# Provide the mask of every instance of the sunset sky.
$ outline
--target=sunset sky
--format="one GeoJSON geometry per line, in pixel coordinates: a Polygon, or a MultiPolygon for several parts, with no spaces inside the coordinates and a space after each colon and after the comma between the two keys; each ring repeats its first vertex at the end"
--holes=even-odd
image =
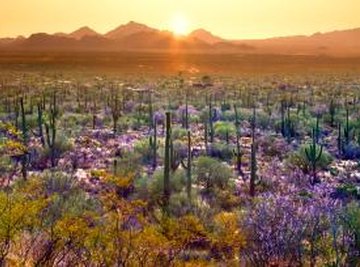
{"type": "Polygon", "coordinates": [[[146,24],[154,28],[174,30],[175,28],[184,33],[199,28],[204,28],[219,36],[230,39],[248,39],[301,34],[311,34],[318,31],[329,31],[337,29],[343,29],[360,27],[360,0],[354,0],[221,0],[182,0],[178,1],[168,0],[134,0],[128,1],[118,0],[0,0],[0,37],[23,35],[27,36],[32,33],[39,32],[55,33],[60,31],[70,32],[82,26],[88,26],[99,32],[104,33],[131,20],[146,24]]]}

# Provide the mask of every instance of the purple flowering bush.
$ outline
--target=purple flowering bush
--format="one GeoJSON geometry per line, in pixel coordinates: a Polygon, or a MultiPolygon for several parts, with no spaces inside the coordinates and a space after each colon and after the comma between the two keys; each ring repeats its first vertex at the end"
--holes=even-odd
{"type": "Polygon", "coordinates": [[[256,203],[248,207],[248,211],[242,215],[241,227],[245,228],[248,234],[247,241],[247,247],[242,251],[242,255],[250,261],[255,266],[269,265],[273,263],[278,263],[285,264],[289,266],[296,266],[308,263],[314,266],[317,264],[330,264],[336,262],[340,262],[343,251],[342,250],[341,236],[343,229],[339,221],[337,216],[342,210],[340,203],[321,196],[312,195],[311,197],[297,195],[277,196],[273,194],[267,194],[258,199],[256,203]]]}

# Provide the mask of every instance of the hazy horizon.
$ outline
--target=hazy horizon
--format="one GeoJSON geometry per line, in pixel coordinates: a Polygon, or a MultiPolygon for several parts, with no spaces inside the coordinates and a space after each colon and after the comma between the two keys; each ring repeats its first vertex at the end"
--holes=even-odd
{"type": "MultiPolygon", "coordinates": [[[[88,25],[77,26],[76,28],[66,31],[61,30],[49,32],[45,31],[38,31],[27,34],[21,34],[9,36],[0,36],[0,38],[16,38],[21,36],[27,38],[34,34],[40,33],[53,34],[57,34],[62,33],[69,34],[78,30],[82,28],[87,27],[102,35],[104,35],[122,25],[125,25],[131,22],[133,22],[146,25],[146,26],[162,31],[172,31],[172,29],[160,29],[152,26],[140,21],[130,20],[128,21],[114,26],[108,30],[102,32],[97,30],[96,28],[88,25]]],[[[310,36],[317,33],[325,33],[330,32],[356,29],[360,28],[360,24],[358,27],[346,28],[340,28],[332,29],[325,31],[317,31],[306,33],[299,33],[287,34],[273,36],[269,36],[250,38],[227,38],[222,35],[209,30],[208,28],[202,27],[191,29],[185,36],[192,32],[200,29],[208,31],[215,36],[223,38],[225,40],[254,40],[270,39],[272,38],[298,36],[310,36]]]]}
{"type": "Polygon", "coordinates": [[[45,32],[50,34],[58,32],[71,32],[83,26],[87,26],[102,34],[130,21],[135,21],[157,29],[175,31],[186,34],[199,28],[205,29],[216,35],[226,39],[259,39],[283,36],[298,35],[310,35],[314,33],[356,28],[360,27],[360,17],[355,14],[360,8],[360,2],[354,0],[334,1],[319,0],[315,1],[307,0],[299,2],[284,3],[280,0],[261,0],[256,2],[248,0],[227,0],[220,2],[211,2],[200,0],[195,2],[187,0],[179,2],[174,2],[162,0],[155,0],[150,3],[142,0],[127,1],[105,0],[101,2],[93,0],[88,1],[80,0],[75,2],[68,0],[61,1],[49,0],[45,2],[38,1],[17,0],[3,3],[0,12],[0,37],[28,36],[34,33],[45,32]]]}

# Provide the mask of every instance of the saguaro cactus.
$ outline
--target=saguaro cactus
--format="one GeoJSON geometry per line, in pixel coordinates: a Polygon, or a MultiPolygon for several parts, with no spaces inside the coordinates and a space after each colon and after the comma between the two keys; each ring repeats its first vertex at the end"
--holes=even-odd
{"type": "Polygon", "coordinates": [[[312,173],[312,179],[311,184],[313,184],[313,185],[320,182],[321,181],[317,178],[317,174],[316,170],[317,164],[319,161],[321,157],[323,149],[323,146],[321,145],[319,150],[316,141],[316,131],[314,127],[313,130],[312,144],[309,145],[309,147],[305,148],[305,153],[308,160],[311,165],[312,173]]]}
{"type": "Polygon", "coordinates": [[[98,94],[95,90],[95,92],[93,92],[91,97],[92,103],[91,112],[92,110],[92,129],[94,130],[96,129],[97,115],[98,108],[97,105],[98,98],[98,94]]]}
{"type": "Polygon", "coordinates": [[[117,132],[117,123],[120,117],[121,113],[121,107],[119,99],[119,94],[117,89],[116,88],[112,88],[111,95],[110,106],[112,114],[113,122],[113,130],[114,136],[117,132]]]}
{"type": "Polygon", "coordinates": [[[207,156],[209,154],[208,143],[208,128],[207,117],[204,121],[204,138],[205,152],[207,156]]]}
{"type": "Polygon", "coordinates": [[[188,129],[187,136],[188,141],[187,154],[187,163],[185,163],[182,159],[181,163],[183,167],[186,171],[187,176],[186,189],[189,202],[191,202],[191,197],[192,179],[192,170],[191,166],[192,162],[191,147],[191,133],[188,129]]]}
{"type": "Polygon", "coordinates": [[[157,151],[158,147],[157,140],[157,120],[155,119],[153,123],[153,137],[150,136],[150,147],[152,151],[153,157],[153,161],[152,166],[154,170],[156,169],[157,165],[157,151]]]}
{"type": "MultiPolygon", "coordinates": [[[[23,143],[25,147],[27,147],[28,139],[28,134],[26,122],[26,117],[24,105],[24,100],[22,96],[20,99],[20,107],[22,123],[22,129],[23,143]]],[[[28,159],[28,155],[27,151],[24,151],[24,153],[21,158],[21,170],[24,181],[25,180],[27,179],[27,171],[28,159]]]]}
{"type": "Polygon", "coordinates": [[[163,200],[163,204],[165,207],[168,206],[169,201],[171,192],[170,183],[170,152],[171,132],[171,116],[170,111],[166,112],[166,125],[165,146],[165,150],[164,171],[164,175],[163,200]]]}
{"type": "Polygon", "coordinates": [[[156,124],[156,121],[153,120],[153,108],[152,95],[152,91],[153,90],[149,89],[149,98],[148,103],[149,109],[148,107],[149,115],[149,127],[151,128],[155,126],[152,124],[156,124]]]}
{"type": "Polygon", "coordinates": [[[17,97],[14,101],[14,106],[15,106],[14,110],[15,114],[15,126],[18,130],[19,128],[19,121],[20,107],[19,107],[20,105],[18,100],[17,97]]]}
{"type": "Polygon", "coordinates": [[[48,146],[50,150],[50,154],[51,166],[53,169],[56,165],[56,131],[57,133],[56,124],[56,120],[58,115],[58,111],[56,103],[56,92],[53,93],[52,103],[50,104],[49,113],[49,122],[45,123],[46,137],[46,141],[48,146]]]}
{"type": "Polygon", "coordinates": [[[340,122],[339,121],[338,128],[338,135],[337,142],[338,150],[338,154],[341,156],[343,152],[343,148],[342,144],[343,146],[342,133],[342,126],[340,122]]]}
{"type": "Polygon", "coordinates": [[[320,119],[318,114],[316,117],[315,133],[316,143],[318,143],[320,138],[320,128],[319,123],[320,119]]]}
{"type": "Polygon", "coordinates": [[[349,109],[347,106],[346,111],[346,123],[344,129],[344,139],[345,145],[348,145],[350,142],[351,137],[350,135],[351,129],[349,123],[349,109]]]}
{"type": "Polygon", "coordinates": [[[255,185],[256,179],[257,173],[256,175],[257,170],[256,153],[255,135],[256,125],[256,109],[254,105],[253,110],[253,114],[251,127],[252,135],[251,154],[251,162],[250,181],[250,196],[254,197],[255,195],[255,185]]]}
{"type": "Polygon", "coordinates": [[[26,122],[26,117],[24,105],[24,100],[22,96],[20,99],[20,108],[21,118],[22,124],[21,124],[23,139],[24,143],[27,143],[28,139],[28,134],[26,122]]]}
{"type": "Polygon", "coordinates": [[[239,116],[236,104],[234,104],[235,118],[236,136],[236,151],[234,151],[234,155],[236,156],[236,168],[239,175],[243,175],[242,168],[241,170],[242,158],[242,154],[240,141],[241,139],[241,132],[239,116]]]}
{"type": "Polygon", "coordinates": [[[181,161],[180,157],[178,153],[174,148],[173,139],[171,136],[170,145],[170,168],[172,173],[176,171],[178,168],[181,162],[181,161]]]}
{"type": "Polygon", "coordinates": [[[189,106],[188,108],[189,104],[189,90],[186,91],[185,100],[185,128],[188,129],[189,127],[189,106]]]}
{"type": "Polygon", "coordinates": [[[212,98],[210,95],[209,102],[209,113],[208,117],[209,123],[209,127],[208,131],[210,132],[210,142],[213,143],[214,141],[214,135],[213,118],[213,111],[212,102],[212,98]]]}
{"type": "Polygon", "coordinates": [[[43,109],[41,103],[38,103],[37,106],[37,114],[38,112],[37,120],[38,128],[39,132],[38,135],[40,138],[40,139],[42,146],[45,146],[45,141],[43,131],[43,109]]]}
{"type": "Polygon", "coordinates": [[[189,94],[188,90],[186,90],[185,97],[185,110],[182,111],[182,127],[186,129],[190,128],[189,127],[189,120],[188,103],[189,94]]]}
{"type": "Polygon", "coordinates": [[[282,100],[281,103],[281,132],[284,138],[285,138],[290,142],[292,137],[293,138],[296,135],[295,130],[294,124],[291,118],[290,109],[290,103],[288,103],[284,100],[282,100]],[[286,119],[285,117],[285,110],[287,114],[286,119]]]}

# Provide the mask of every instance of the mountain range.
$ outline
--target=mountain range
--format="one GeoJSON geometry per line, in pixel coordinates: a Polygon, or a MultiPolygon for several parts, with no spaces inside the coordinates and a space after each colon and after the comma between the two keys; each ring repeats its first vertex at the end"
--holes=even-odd
{"type": "Polygon", "coordinates": [[[71,33],[64,33],[60,32],[55,34],[39,33],[32,34],[27,38],[21,36],[16,38],[4,38],[0,39],[0,50],[13,51],[103,51],[151,51],[155,52],[162,51],[174,52],[175,51],[190,52],[213,53],[241,53],[264,54],[311,55],[350,56],[360,56],[360,28],[322,33],[318,33],[308,36],[292,36],[253,40],[228,40],[214,35],[209,31],[202,29],[198,29],[185,36],[177,36],[169,31],[163,31],[149,27],[147,25],[131,21],[128,24],[121,25],[105,34],[101,34],[88,27],[83,27],[71,33]]]}

